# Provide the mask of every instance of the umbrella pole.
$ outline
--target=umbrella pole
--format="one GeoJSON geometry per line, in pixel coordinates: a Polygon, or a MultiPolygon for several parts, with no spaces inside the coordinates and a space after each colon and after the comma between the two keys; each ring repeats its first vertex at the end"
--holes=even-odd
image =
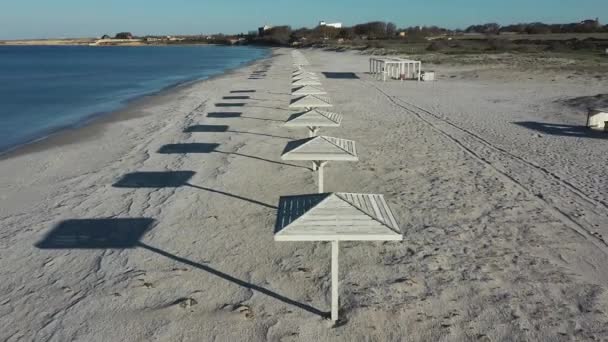
{"type": "Polygon", "coordinates": [[[319,162],[317,163],[318,169],[318,183],[319,193],[323,193],[324,191],[324,179],[323,170],[326,163],[327,162],[319,162]]]}
{"type": "Polygon", "coordinates": [[[309,137],[315,137],[317,134],[319,128],[318,127],[310,126],[308,127],[309,131],[309,137]]]}
{"type": "Polygon", "coordinates": [[[339,241],[332,241],[332,248],[331,271],[332,280],[331,287],[331,294],[332,292],[331,301],[331,319],[334,323],[338,321],[339,297],[339,292],[338,288],[339,284],[338,280],[339,268],[339,264],[338,260],[339,254],[339,241]]]}

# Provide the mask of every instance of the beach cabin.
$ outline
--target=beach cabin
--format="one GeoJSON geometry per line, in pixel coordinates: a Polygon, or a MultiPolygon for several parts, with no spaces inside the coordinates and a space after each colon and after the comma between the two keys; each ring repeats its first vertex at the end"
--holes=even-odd
{"type": "Polygon", "coordinates": [[[591,129],[608,131],[608,108],[601,108],[599,109],[590,109],[588,114],[587,123],[587,127],[591,128],[591,129]]]}

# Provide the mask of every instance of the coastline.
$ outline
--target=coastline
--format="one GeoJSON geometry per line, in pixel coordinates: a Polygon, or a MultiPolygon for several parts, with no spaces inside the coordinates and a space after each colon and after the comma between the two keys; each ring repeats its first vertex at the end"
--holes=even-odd
{"type": "Polygon", "coordinates": [[[0,160],[9,159],[29,153],[42,151],[54,147],[73,143],[94,137],[110,123],[137,117],[135,113],[143,107],[151,105],[156,101],[160,101],[181,91],[195,86],[200,83],[212,81],[219,78],[226,77],[239,71],[273,57],[274,48],[266,48],[268,52],[266,56],[246,62],[236,67],[226,69],[214,75],[206,77],[181,81],[164,87],[158,90],[136,96],[122,102],[117,109],[95,113],[91,113],[74,124],[52,128],[45,132],[41,136],[19,144],[0,152],[0,160]]]}

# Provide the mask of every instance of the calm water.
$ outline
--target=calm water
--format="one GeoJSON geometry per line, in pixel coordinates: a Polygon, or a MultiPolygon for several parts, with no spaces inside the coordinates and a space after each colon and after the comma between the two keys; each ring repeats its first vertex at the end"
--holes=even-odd
{"type": "Polygon", "coordinates": [[[268,55],[268,50],[245,47],[200,46],[166,47],[20,47],[0,46],[0,153],[30,141],[41,138],[59,129],[78,125],[98,114],[118,109],[129,100],[176,84],[210,77],[268,55]]]}

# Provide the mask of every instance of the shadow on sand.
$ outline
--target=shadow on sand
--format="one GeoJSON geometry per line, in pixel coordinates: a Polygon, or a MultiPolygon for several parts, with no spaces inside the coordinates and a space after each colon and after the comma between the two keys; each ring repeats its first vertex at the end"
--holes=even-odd
{"type": "Polygon", "coordinates": [[[250,99],[250,96],[225,96],[221,99],[226,100],[245,100],[250,99]]]}
{"type": "Polygon", "coordinates": [[[125,175],[112,186],[116,188],[151,188],[153,189],[168,188],[189,187],[215,193],[272,209],[276,209],[276,206],[265,203],[238,195],[219,190],[203,187],[190,183],[191,178],[196,174],[192,171],[161,171],[157,172],[138,172],[130,173],[125,175]]]}
{"type": "Polygon", "coordinates": [[[218,107],[243,107],[247,104],[245,103],[215,103],[215,106],[218,107]]]}
{"type": "Polygon", "coordinates": [[[212,118],[237,118],[241,116],[242,114],[242,112],[209,112],[207,115],[207,117],[212,118]]]}
{"type": "Polygon", "coordinates": [[[233,90],[229,92],[234,94],[237,93],[255,93],[256,91],[257,90],[247,89],[241,89],[239,90],[233,90]]]}
{"type": "Polygon", "coordinates": [[[573,137],[597,139],[608,139],[608,132],[605,132],[593,130],[585,126],[580,126],[560,124],[545,123],[537,122],[525,121],[523,122],[514,122],[514,124],[536,131],[546,134],[551,135],[573,137]]]}
{"type": "Polygon", "coordinates": [[[252,132],[242,131],[229,130],[229,126],[225,125],[193,125],[188,127],[184,131],[184,133],[209,133],[228,132],[240,134],[246,134],[262,136],[281,139],[293,140],[293,138],[289,137],[272,135],[263,133],[252,132]]]}
{"type": "Polygon", "coordinates": [[[99,249],[126,249],[141,248],[183,264],[210,274],[241,287],[255,291],[280,301],[286,304],[291,305],[321,317],[326,318],[329,314],[309,305],[291,299],[265,288],[237,278],[229,274],[220,271],[205,264],[193,261],[141,242],[142,237],[155,225],[155,220],[148,218],[104,218],[100,219],[75,219],[63,221],[51,229],[44,239],[36,244],[37,248],[49,250],[80,249],[94,250],[99,249]]]}
{"type": "Polygon", "coordinates": [[[351,72],[323,72],[323,74],[326,78],[331,79],[359,79],[359,78],[355,73],[351,72]]]}
{"type": "Polygon", "coordinates": [[[234,155],[266,162],[283,166],[302,168],[309,170],[308,167],[271,160],[255,156],[234,152],[226,152],[217,150],[220,144],[212,143],[180,143],[178,144],[168,144],[161,147],[157,152],[161,154],[194,154],[219,153],[229,155],[234,155]]]}
{"type": "Polygon", "coordinates": [[[280,120],[271,119],[255,117],[247,116],[243,116],[241,112],[211,112],[207,114],[207,117],[212,118],[220,118],[224,119],[233,118],[238,118],[256,120],[267,121],[284,123],[286,121],[280,120]]]}

